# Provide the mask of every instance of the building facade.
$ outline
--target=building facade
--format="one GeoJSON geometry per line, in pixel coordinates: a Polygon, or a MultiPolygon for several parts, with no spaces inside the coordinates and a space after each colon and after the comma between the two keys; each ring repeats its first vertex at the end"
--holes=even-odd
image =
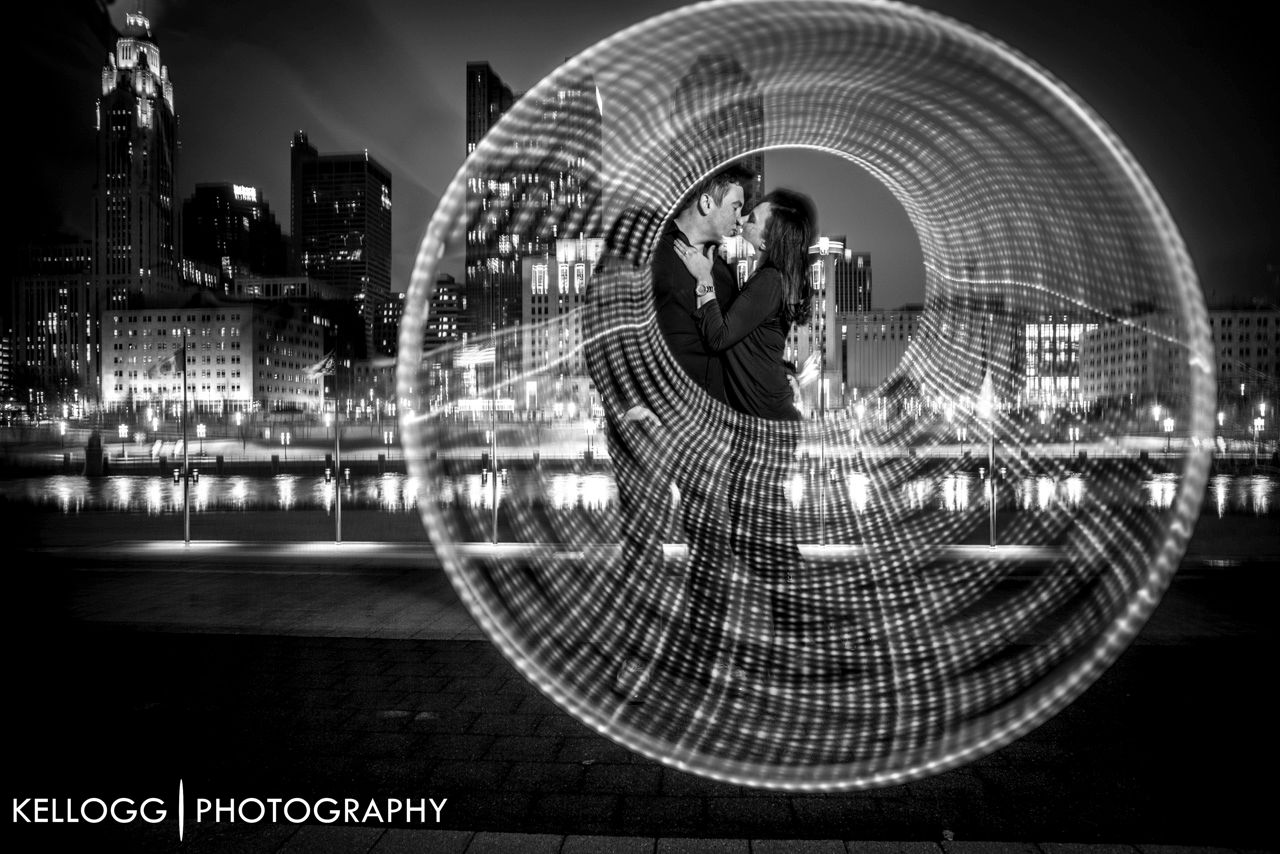
{"type": "Polygon", "coordinates": [[[350,342],[359,358],[376,352],[374,327],[380,307],[391,295],[392,186],[390,173],[366,153],[322,155],[309,142],[305,132],[297,131],[291,143],[291,232],[297,273],[329,283],[342,297],[358,303],[363,321],[362,335],[350,342]]]}
{"type": "Polygon", "coordinates": [[[225,415],[232,412],[320,411],[323,401],[323,378],[314,367],[323,361],[323,329],[307,314],[288,305],[258,302],[229,302],[213,305],[110,310],[103,315],[103,402],[108,410],[138,411],[147,407],[173,414],[180,414],[184,401],[191,410],[225,415]]]}
{"type": "Polygon", "coordinates": [[[254,187],[235,184],[197,184],[194,194],[182,204],[183,259],[198,262],[217,269],[222,292],[231,294],[233,281],[242,276],[285,276],[289,269],[289,250],[288,243],[269,206],[254,187]]]}
{"type": "Polygon", "coordinates": [[[98,292],[92,275],[93,243],[87,240],[68,240],[30,246],[16,276],[11,281],[6,309],[10,347],[9,394],[17,401],[38,417],[63,403],[73,406],[98,399],[98,292]]]}
{"type": "Polygon", "coordinates": [[[520,363],[524,386],[515,390],[515,408],[544,412],[554,417],[558,403],[561,416],[590,412],[597,401],[585,364],[582,317],[592,272],[604,249],[603,238],[557,239],[552,253],[523,259],[523,335],[520,363]]]}
{"type": "Polygon", "coordinates": [[[1219,402],[1235,404],[1247,400],[1254,407],[1259,402],[1270,401],[1270,406],[1277,407],[1278,381],[1280,377],[1280,308],[1255,306],[1210,308],[1209,315],[1217,373],[1219,402]]]}
{"type": "MultiPolygon", "coordinates": [[[[522,258],[550,253],[557,239],[599,236],[601,214],[600,186],[602,125],[595,82],[589,75],[558,87],[531,106],[546,124],[571,129],[564,136],[574,144],[550,147],[542,135],[532,133],[515,141],[499,156],[491,157],[469,172],[467,180],[467,209],[475,212],[466,233],[465,308],[460,317],[463,334],[471,336],[515,328],[517,340],[522,319],[522,258]]],[[[506,111],[519,99],[485,61],[467,64],[467,155],[471,155],[506,111]]]]}
{"type": "MultiPolygon", "coordinates": [[[[1054,408],[1078,405],[1090,398],[1082,380],[1083,371],[1082,346],[1086,336],[1090,336],[1091,347],[1101,343],[1098,322],[1069,314],[1048,314],[1025,318],[1021,326],[1024,382],[1023,399],[1024,406],[1054,408]]],[[[1109,339],[1118,344],[1120,339],[1109,339]]]]}
{"type": "Polygon", "coordinates": [[[97,103],[97,179],[95,193],[93,274],[107,306],[123,307],[136,298],[173,298],[181,289],[180,252],[176,204],[178,141],[173,86],[146,17],[139,13],[128,13],[124,30],[101,72],[101,96],[97,103]]]}
{"type": "Polygon", "coordinates": [[[851,398],[858,399],[868,396],[898,370],[908,349],[916,338],[923,309],[922,305],[906,305],[896,309],[880,309],[839,314],[838,321],[844,345],[844,382],[851,398]]]}

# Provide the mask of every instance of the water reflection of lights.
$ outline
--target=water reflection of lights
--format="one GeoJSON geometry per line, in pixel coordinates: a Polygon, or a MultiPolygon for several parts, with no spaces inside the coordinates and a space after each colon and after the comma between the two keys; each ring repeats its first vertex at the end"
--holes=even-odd
{"type": "Polygon", "coordinates": [[[277,500],[278,506],[282,509],[291,509],[296,501],[296,488],[298,477],[291,475],[277,475],[275,478],[278,498],[277,500]]]}
{"type": "Polygon", "coordinates": [[[51,490],[60,509],[65,513],[69,512],[74,500],[78,511],[79,507],[78,497],[83,493],[73,489],[67,478],[58,478],[51,486],[51,490]]]}
{"type": "Polygon", "coordinates": [[[943,508],[952,511],[958,511],[967,509],[970,502],[970,494],[969,490],[970,482],[968,476],[950,475],[943,479],[941,486],[942,504],[943,508]]]}
{"type": "MultiPolygon", "coordinates": [[[[98,479],[79,476],[56,475],[42,478],[0,481],[0,494],[11,500],[46,506],[66,514],[96,509],[144,512],[154,514],[182,510],[184,485],[172,483],[172,477],[115,475],[98,479]]],[[[191,485],[192,509],[198,511],[270,509],[319,509],[332,512],[338,480],[293,476],[264,477],[203,475],[191,485]]],[[[420,480],[398,473],[343,481],[343,506],[394,512],[412,511],[424,497],[443,506],[490,507],[494,486],[478,475],[440,478],[428,490],[420,480]]],[[[556,508],[606,509],[615,502],[616,486],[608,473],[569,473],[531,477],[513,474],[505,484],[499,477],[499,500],[522,504],[543,498],[556,508]]],[[[918,475],[893,488],[911,509],[964,512],[990,493],[990,479],[963,472],[933,477],[918,475]]],[[[1091,487],[1087,477],[1075,473],[1058,479],[1050,475],[1025,476],[1000,486],[1000,498],[1023,512],[1036,513],[1082,508],[1091,487]]],[[[1273,515],[1279,481],[1269,476],[1218,474],[1206,484],[1205,511],[1224,516],[1231,514],[1273,515]]],[[[1171,509],[1180,484],[1176,475],[1166,474],[1135,480],[1131,496],[1140,503],[1160,509],[1171,509]]],[[[843,489],[854,512],[872,512],[879,494],[868,473],[847,472],[843,489]]],[[[810,499],[805,475],[797,472],[786,484],[786,497],[797,508],[810,499]]],[[[1103,488],[1101,498],[1114,495],[1114,488],[1103,488]]]]}
{"type": "Polygon", "coordinates": [[[863,472],[853,472],[848,475],[846,483],[851,504],[855,512],[864,512],[867,506],[870,480],[869,476],[863,472]]]}
{"type": "Polygon", "coordinates": [[[1215,475],[1211,481],[1211,491],[1213,495],[1214,503],[1220,518],[1224,516],[1229,505],[1229,491],[1231,479],[1228,475],[1215,475]]]}
{"type": "Polygon", "coordinates": [[[612,500],[611,479],[604,474],[566,474],[551,477],[549,485],[549,494],[552,506],[558,509],[567,509],[578,507],[594,510],[604,509],[612,500]]]}
{"type": "Polygon", "coordinates": [[[1276,486],[1275,482],[1268,478],[1255,476],[1250,479],[1250,493],[1253,509],[1256,514],[1263,515],[1270,512],[1271,497],[1275,490],[1276,486]]]}
{"type": "Polygon", "coordinates": [[[241,477],[233,477],[230,482],[229,494],[235,508],[241,510],[245,509],[247,503],[249,490],[245,478],[241,477]]]}
{"type": "Polygon", "coordinates": [[[1149,505],[1161,509],[1167,509],[1171,507],[1176,497],[1178,485],[1177,478],[1173,473],[1156,475],[1148,484],[1149,498],[1149,505]]]}
{"type": "Polygon", "coordinates": [[[933,490],[933,483],[926,479],[911,480],[907,485],[906,490],[909,506],[913,509],[924,509],[931,497],[933,490]]]}
{"type": "Polygon", "coordinates": [[[164,498],[162,490],[162,482],[157,479],[149,482],[145,493],[146,507],[149,514],[156,514],[161,512],[165,509],[164,504],[164,498]]]}
{"type": "Polygon", "coordinates": [[[803,474],[796,473],[791,479],[788,488],[788,497],[793,507],[798,509],[803,503],[805,491],[805,478],[803,474]]]}
{"type": "Polygon", "coordinates": [[[474,474],[466,476],[462,484],[462,497],[471,508],[491,507],[494,499],[494,493],[496,489],[496,500],[498,504],[502,503],[506,490],[501,478],[497,478],[491,473],[487,475],[474,474]]]}
{"type": "Polygon", "coordinates": [[[384,474],[378,482],[376,494],[378,507],[385,510],[396,510],[401,509],[402,495],[401,481],[398,475],[392,474],[384,474]]]}
{"type": "Polygon", "coordinates": [[[1069,505],[1074,508],[1079,508],[1083,502],[1084,492],[1084,483],[1083,478],[1078,475],[1072,475],[1066,479],[1065,485],[1066,489],[1066,499],[1069,505]]]}
{"type": "Polygon", "coordinates": [[[115,495],[115,500],[114,505],[115,509],[127,509],[131,506],[133,489],[133,479],[126,477],[112,478],[115,495]]]}
{"type": "Polygon", "coordinates": [[[206,477],[200,480],[195,481],[192,485],[194,493],[193,504],[192,509],[196,511],[203,511],[208,509],[211,487],[210,479],[206,477]]]}

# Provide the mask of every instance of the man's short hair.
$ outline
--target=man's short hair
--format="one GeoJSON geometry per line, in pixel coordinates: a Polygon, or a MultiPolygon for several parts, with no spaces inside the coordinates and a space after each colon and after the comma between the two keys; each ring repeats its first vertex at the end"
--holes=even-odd
{"type": "MultiPolygon", "coordinates": [[[[741,163],[732,163],[714,173],[696,186],[686,199],[684,207],[694,204],[704,193],[709,194],[717,204],[721,203],[732,185],[736,184],[742,187],[745,196],[751,188],[756,176],[753,170],[741,163]]],[[[744,201],[744,206],[750,203],[744,201]]]]}

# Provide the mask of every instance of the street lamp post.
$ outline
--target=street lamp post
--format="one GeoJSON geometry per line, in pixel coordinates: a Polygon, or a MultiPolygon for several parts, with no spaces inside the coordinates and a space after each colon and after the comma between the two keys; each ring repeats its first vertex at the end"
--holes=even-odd
{"type": "Polygon", "coordinates": [[[962,425],[958,430],[958,436],[960,444],[960,456],[963,457],[965,453],[965,442],[966,444],[968,434],[967,427],[962,425]]]}
{"type": "Polygon", "coordinates": [[[202,457],[203,455],[203,440],[206,436],[207,428],[205,423],[199,423],[197,426],[197,435],[200,443],[199,448],[200,448],[199,452],[202,457]]]}
{"type": "Polygon", "coordinates": [[[1254,443],[1254,458],[1253,463],[1256,468],[1258,464],[1259,439],[1264,427],[1264,417],[1260,416],[1253,419],[1254,443]]]}
{"type": "Polygon", "coordinates": [[[126,441],[129,433],[127,424],[121,423],[118,427],[118,435],[121,440],[121,447],[122,445],[121,456],[123,460],[126,455],[126,441]]]}
{"type": "Polygon", "coordinates": [[[1166,433],[1166,456],[1171,452],[1171,437],[1174,427],[1174,419],[1171,417],[1166,417],[1163,422],[1163,426],[1166,433]]]}
{"type": "Polygon", "coordinates": [[[1070,438],[1072,443],[1072,457],[1076,458],[1076,445],[1079,440],[1081,432],[1079,426],[1071,426],[1069,429],[1070,438]]]}
{"type": "Polygon", "coordinates": [[[280,434],[281,443],[284,448],[284,458],[287,462],[287,449],[291,441],[291,434],[286,431],[282,431],[280,434]]]}

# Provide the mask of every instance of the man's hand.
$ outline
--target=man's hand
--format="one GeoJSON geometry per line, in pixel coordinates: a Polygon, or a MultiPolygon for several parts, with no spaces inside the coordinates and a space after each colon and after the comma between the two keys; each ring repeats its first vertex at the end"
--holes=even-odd
{"type": "Polygon", "coordinates": [[[622,418],[624,422],[645,424],[652,426],[660,427],[661,423],[657,416],[649,409],[642,405],[636,405],[627,410],[622,418]]]}

